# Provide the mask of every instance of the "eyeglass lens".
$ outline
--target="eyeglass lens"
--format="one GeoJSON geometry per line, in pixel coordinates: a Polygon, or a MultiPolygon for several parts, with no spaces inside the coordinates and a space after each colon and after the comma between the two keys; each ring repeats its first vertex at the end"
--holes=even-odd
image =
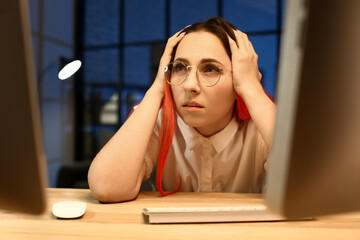
{"type": "MultiPolygon", "coordinates": [[[[197,68],[197,75],[199,82],[205,86],[211,86],[215,85],[218,81],[220,77],[221,73],[221,69],[217,64],[209,62],[210,63],[201,63],[197,68]]],[[[176,62],[169,64],[169,69],[171,69],[171,76],[170,81],[169,83],[173,85],[179,85],[183,83],[186,79],[188,75],[193,67],[196,68],[195,66],[188,66],[185,64],[181,62],[176,62]]]]}

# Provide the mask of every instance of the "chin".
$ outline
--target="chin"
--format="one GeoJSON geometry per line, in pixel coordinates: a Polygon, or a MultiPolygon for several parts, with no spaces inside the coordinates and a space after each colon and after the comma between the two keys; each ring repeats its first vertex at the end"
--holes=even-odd
{"type": "Polygon", "coordinates": [[[183,116],[179,114],[180,118],[184,121],[185,124],[191,127],[198,128],[196,127],[201,127],[205,125],[205,123],[202,117],[194,116],[185,115],[183,116]]]}

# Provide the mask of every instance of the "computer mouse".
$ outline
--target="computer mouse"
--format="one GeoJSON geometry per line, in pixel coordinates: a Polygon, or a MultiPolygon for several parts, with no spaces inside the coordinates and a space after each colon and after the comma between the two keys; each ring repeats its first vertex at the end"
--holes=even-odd
{"type": "Polygon", "coordinates": [[[88,203],[76,201],[63,201],[61,202],[57,202],[53,204],[52,211],[53,215],[59,218],[66,219],[78,218],[82,216],[85,212],[87,204],[88,203]]]}

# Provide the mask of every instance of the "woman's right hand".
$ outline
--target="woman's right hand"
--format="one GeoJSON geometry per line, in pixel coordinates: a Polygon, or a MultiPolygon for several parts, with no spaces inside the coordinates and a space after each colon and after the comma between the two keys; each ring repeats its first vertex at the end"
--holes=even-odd
{"type": "Polygon", "coordinates": [[[155,126],[162,100],[164,95],[165,67],[169,64],[174,47],[180,42],[184,35],[179,35],[180,31],[170,38],[167,43],[161,60],[157,76],[153,84],[136,109],[116,133],[97,155],[91,164],[88,175],[88,181],[92,193],[98,201],[109,202],[115,202],[128,201],[134,199],[138,195],[140,187],[147,170],[147,166],[144,160],[147,149],[155,126]]]}
{"type": "Polygon", "coordinates": [[[182,29],[176,33],[171,37],[168,40],[163,54],[160,60],[158,72],[152,87],[155,87],[160,92],[161,96],[164,96],[165,73],[165,69],[169,63],[170,63],[174,47],[182,40],[185,35],[185,32],[184,32],[180,34],[180,32],[184,30],[182,29]]]}

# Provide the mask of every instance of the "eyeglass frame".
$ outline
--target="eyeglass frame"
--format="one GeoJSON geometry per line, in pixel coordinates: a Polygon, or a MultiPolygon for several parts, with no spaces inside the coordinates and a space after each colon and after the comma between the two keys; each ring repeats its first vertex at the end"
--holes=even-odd
{"type": "MultiPolygon", "coordinates": [[[[199,65],[204,64],[206,63],[201,63],[197,66],[193,65],[186,65],[186,63],[179,61],[178,62],[182,64],[186,67],[187,71],[186,75],[183,81],[182,80],[179,84],[175,84],[171,83],[169,78],[166,79],[167,83],[173,86],[179,86],[184,83],[187,79],[190,73],[189,68],[194,67],[196,68],[197,81],[202,85],[206,87],[212,87],[216,85],[220,80],[223,71],[231,71],[232,73],[232,70],[225,69],[221,68],[219,68],[219,76],[217,80],[214,84],[208,85],[201,82],[198,77],[199,73],[199,65]]],[[[169,69],[169,65],[174,63],[178,61],[173,61],[175,62],[171,62],[164,68],[164,72],[167,73],[168,73],[169,69]]],[[[218,64],[217,62],[216,64],[218,64]]]]}

